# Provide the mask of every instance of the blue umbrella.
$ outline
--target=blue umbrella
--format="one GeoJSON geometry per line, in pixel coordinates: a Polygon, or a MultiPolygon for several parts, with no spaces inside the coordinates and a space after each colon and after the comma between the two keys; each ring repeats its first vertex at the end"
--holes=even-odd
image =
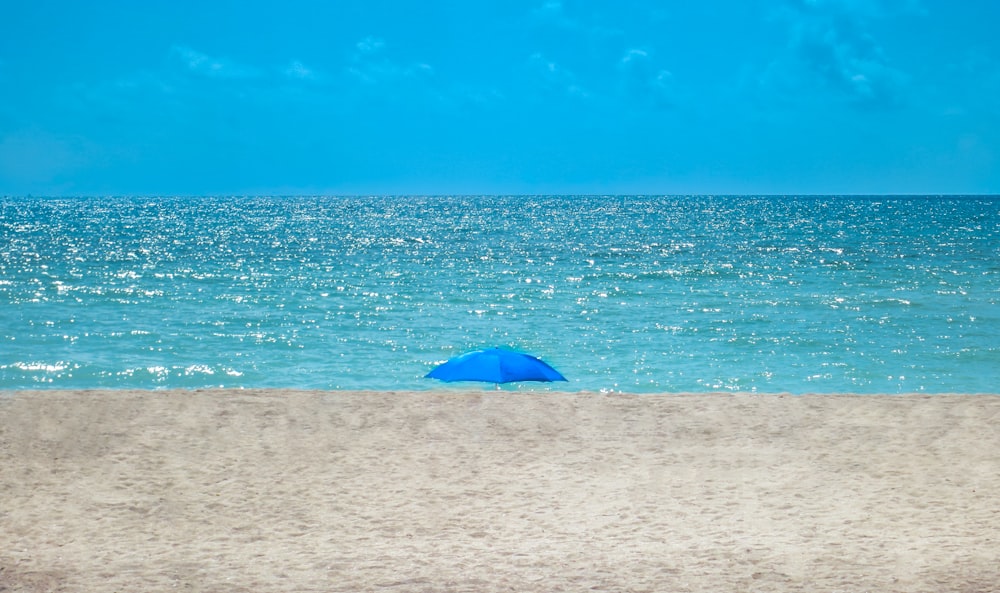
{"type": "Polygon", "coordinates": [[[537,381],[542,382],[567,381],[561,374],[539,358],[524,353],[498,348],[491,348],[485,350],[471,352],[452,359],[436,367],[427,374],[425,378],[433,378],[448,382],[459,381],[479,381],[499,384],[520,381],[537,381]]]}

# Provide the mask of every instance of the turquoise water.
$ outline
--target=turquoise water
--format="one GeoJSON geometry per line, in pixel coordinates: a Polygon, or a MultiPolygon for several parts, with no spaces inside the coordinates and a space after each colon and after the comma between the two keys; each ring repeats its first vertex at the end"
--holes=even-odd
{"type": "Polygon", "coordinates": [[[526,350],[545,359],[569,378],[569,383],[519,385],[508,389],[896,393],[900,392],[1000,392],[1000,197],[565,197],[0,198],[0,389],[113,387],[118,388],[281,387],[332,389],[430,389],[444,386],[422,377],[433,365],[468,350],[500,345],[526,350]]]}

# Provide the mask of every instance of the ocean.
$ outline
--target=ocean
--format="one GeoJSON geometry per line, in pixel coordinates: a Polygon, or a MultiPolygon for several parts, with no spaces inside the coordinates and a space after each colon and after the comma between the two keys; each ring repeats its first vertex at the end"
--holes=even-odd
{"type": "Polygon", "coordinates": [[[612,392],[973,393],[1000,391],[1000,197],[672,196],[460,196],[452,197],[230,197],[0,198],[0,389],[169,388],[267,388],[412,390],[457,388],[423,377],[435,365],[468,350],[499,346],[531,352],[557,368],[569,382],[508,384],[503,389],[612,392]]]}

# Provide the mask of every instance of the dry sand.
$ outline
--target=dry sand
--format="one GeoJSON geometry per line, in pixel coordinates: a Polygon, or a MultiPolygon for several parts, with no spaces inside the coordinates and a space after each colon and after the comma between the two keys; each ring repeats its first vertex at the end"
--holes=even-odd
{"type": "Polygon", "coordinates": [[[633,591],[984,592],[1000,591],[1000,396],[891,396],[623,395],[495,392],[491,391],[394,393],[223,391],[0,392],[0,591],[159,591],[266,592],[305,591],[476,592],[633,591]]]}

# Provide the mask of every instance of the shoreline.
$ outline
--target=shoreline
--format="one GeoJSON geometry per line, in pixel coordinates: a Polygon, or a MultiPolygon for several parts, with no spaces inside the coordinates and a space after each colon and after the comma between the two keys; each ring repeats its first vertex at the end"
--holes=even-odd
{"type": "Polygon", "coordinates": [[[335,391],[256,389],[0,391],[0,591],[212,590],[217,591],[680,591],[992,591],[1000,576],[1000,394],[822,394],[686,393],[648,394],[494,390],[477,386],[419,391],[335,391]]]}
{"type": "Polygon", "coordinates": [[[987,396],[1000,397],[1000,392],[972,392],[950,391],[932,392],[922,391],[900,392],[867,392],[845,391],[832,392],[746,391],[650,391],[604,390],[518,389],[514,387],[504,387],[498,390],[490,384],[447,384],[428,388],[372,389],[339,388],[331,389],[288,387],[179,387],[153,388],[137,387],[35,388],[0,388],[0,398],[30,394],[107,393],[137,393],[158,394],[181,393],[262,393],[269,392],[287,394],[303,393],[316,394],[395,394],[399,395],[414,394],[458,395],[475,394],[498,394],[532,396],[593,396],[597,397],[614,396],[661,397],[737,396],[756,397],[839,397],[843,396],[876,397],[967,396],[987,396]]]}

